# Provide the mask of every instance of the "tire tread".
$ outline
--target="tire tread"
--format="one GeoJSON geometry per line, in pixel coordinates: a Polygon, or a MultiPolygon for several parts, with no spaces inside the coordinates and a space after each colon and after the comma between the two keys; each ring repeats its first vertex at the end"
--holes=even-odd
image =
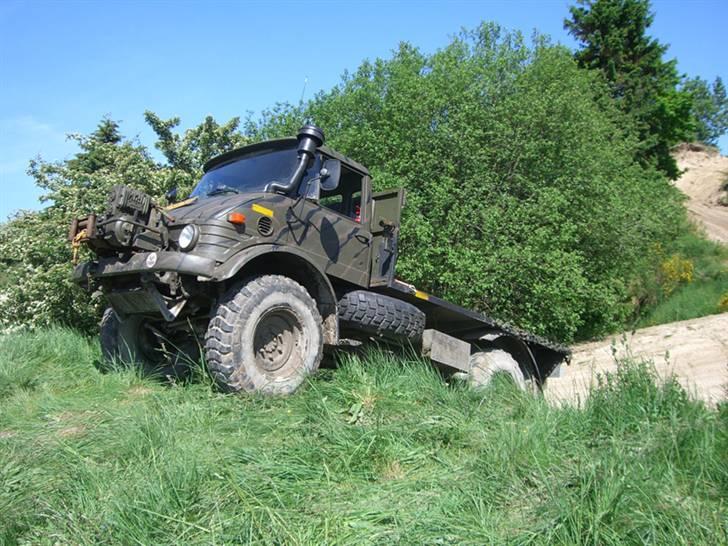
{"type": "Polygon", "coordinates": [[[342,331],[352,331],[384,338],[395,342],[417,341],[421,339],[425,326],[425,314],[412,304],[384,295],[362,290],[357,290],[346,293],[338,302],[338,315],[342,331]]]}

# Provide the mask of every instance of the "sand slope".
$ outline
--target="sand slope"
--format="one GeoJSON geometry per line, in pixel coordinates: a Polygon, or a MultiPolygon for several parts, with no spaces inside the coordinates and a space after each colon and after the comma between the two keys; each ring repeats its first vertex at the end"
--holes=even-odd
{"type": "Polygon", "coordinates": [[[577,403],[585,398],[590,384],[594,382],[597,373],[616,370],[614,350],[618,358],[629,353],[635,356],[652,359],[659,375],[675,374],[680,382],[690,392],[711,404],[728,397],[728,313],[645,328],[636,332],[616,335],[604,341],[585,343],[573,347],[574,352],[571,365],[561,367],[561,377],[548,379],[546,398],[554,402],[577,403]]]}
{"type": "Polygon", "coordinates": [[[728,180],[728,157],[722,156],[714,149],[693,145],[682,145],[674,154],[680,169],[685,171],[675,184],[688,198],[686,205],[692,217],[704,227],[706,234],[710,239],[728,244],[728,206],[723,206],[718,203],[721,196],[726,194],[720,187],[728,180]]]}

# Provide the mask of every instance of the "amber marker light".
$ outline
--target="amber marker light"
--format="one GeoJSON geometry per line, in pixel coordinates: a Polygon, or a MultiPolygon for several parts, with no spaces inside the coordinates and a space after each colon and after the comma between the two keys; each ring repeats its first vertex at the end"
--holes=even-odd
{"type": "Polygon", "coordinates": [[[246,219],[245,215],[239,212],[231,212],[233,213],[229,213],[227,217],[227,221],[233,224],[240,225],[244,224],[246,219]]]}

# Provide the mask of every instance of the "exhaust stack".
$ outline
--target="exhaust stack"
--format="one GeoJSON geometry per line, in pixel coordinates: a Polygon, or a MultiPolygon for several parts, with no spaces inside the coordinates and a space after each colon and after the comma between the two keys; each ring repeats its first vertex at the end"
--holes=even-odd
{"type": "Polygon", "coordinates": [[[306,170],[310,165],[313,160],[316,150],[324,143],[325,139],[323,131],[316,126],[307,124],[302,127],[297,135],[298,143],[298,162],[293,174],[287,184],[274,182],[268,185],[267,190],[275,192],[289,193],[298,186],[306,170]]]}

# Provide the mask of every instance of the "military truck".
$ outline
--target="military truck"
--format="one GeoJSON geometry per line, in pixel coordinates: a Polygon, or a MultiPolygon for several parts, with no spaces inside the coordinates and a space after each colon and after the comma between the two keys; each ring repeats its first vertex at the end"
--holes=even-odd
{"type": "Polygon", "coordinates": [[[465,375],[476,386],[487,384],[495,373],[507,373],[521,388],[540,387],[558,365],[569,357],[568,349],[430,295],[395,277],[401,212],[406,200],[403,189],[374,192],[367,168],[325,146],[323,130],[306,124],[295,137],[261,142],[216,156],[204,166],[204,175],[187,199],[162,208],[149,195],[124,185],[113,187],[106,212],[73,221],[68,234],[76,252],[83,243],[95,253],[96,259],[76,265],[73,279],[89,290],[100,290],[109,305],[101,320],[101,345],[106,359],[134,362],[163,375],[175,374],[203,350],[208,371],[223,390],[287,395],[300,386],[306,376],[316,371],[324,353],[342,346],[374,340],[414,348],[440,368],[465,375]]]}

